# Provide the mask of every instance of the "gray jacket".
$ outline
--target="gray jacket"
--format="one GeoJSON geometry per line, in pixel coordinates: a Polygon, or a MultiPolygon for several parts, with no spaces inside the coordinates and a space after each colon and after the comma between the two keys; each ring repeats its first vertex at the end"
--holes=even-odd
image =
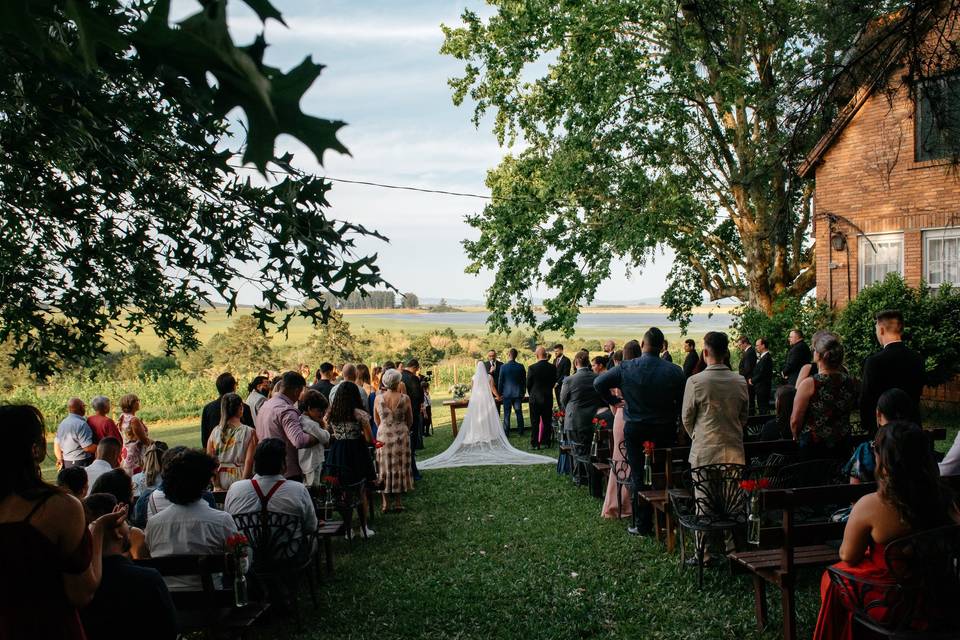
{"type": "Polygon", "coordinates": [[[597,410],[606,406],[599,394],[594,387],[594,381],[597,376],[591,369],[585,367],[579,369],[571,376],[564,379],[561,389],[560,400],[560,407],[565,412],[564,427],[565,431],[583,432],[593,428],[592,420],[597,415],[597,410]]]}

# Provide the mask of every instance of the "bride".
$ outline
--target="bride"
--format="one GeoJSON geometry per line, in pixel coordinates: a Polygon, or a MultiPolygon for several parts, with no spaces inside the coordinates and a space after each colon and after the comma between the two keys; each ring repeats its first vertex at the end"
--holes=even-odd
{"type": "Polygon", "coordinates": [[[520,465],[545,463],[552,464],[556,462],[553,458],[519,451],[510,444],[501,425],[490,383],[490,377],[483,362],[478,362],[475,374],[472,381],[472,392],[461,428],[455,440],[446,451],[434,457],[418,463],[419,470],[466,466],[493,465],[520,465]]]}

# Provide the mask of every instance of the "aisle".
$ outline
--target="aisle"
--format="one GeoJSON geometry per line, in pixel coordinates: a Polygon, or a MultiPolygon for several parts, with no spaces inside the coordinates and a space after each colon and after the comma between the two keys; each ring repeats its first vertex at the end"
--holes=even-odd
{"type": "MultiPolygon", "coordinates": [[[[656,543],[627,536],[621,524],[599,519],[600,503],[555,474],[554,466],[539,465],[530,467],[476,467],[427,472],[408,501],[406,514],[377,515],[375,537],[349,545],[339,542],[335,579],[321,587],[321,604],[315,612],[304,613],[303,624],[264,629],[261,638],[370,639],[416,638],[549,639],[649,637],[678,639],[778,637],[778,622],[763,636],[755,632],[750,581],[714,570],[703,592],[697,591],[693,574],[678,575],[677,556],[668,556],[656,543]]],[[[451,441],[448,428],[425,440],[429,450],[421,458],[443,450],[451,441]]],[[[804,598],[801,619],[811,617],[809,598],[804,598]]],[[[514,435],[513,444],[520,448],[525,444],[514,435]]],[[[310,609],[308,598],[300,606],[310,609]]]]}

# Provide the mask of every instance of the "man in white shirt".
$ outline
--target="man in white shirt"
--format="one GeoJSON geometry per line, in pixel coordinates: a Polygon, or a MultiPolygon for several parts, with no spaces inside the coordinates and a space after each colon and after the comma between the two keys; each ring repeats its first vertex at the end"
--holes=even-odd
{"type": "MultiPolygon", "coordinates": [[[[220,554],[225,552],[228,537],[239,532],[231,514],[210,507],[202,498],[203,490],[209,485],[218,466],[213,458],[198,450],[187,450],[173,459],[165,467],[163,476],[165,497],[171,504],[148,520],[146,531],[146,542],[152,557],[175,555],[220,554]]],[[[165,579],[170,590],[190,591],[202,589],[199,576],[193,577],[170,577],[165,579]]],[[[216,586],[220,588],[219,577],[215,577],[216,586]]]]}
{"type": "Polygon", "coordinates": [[[85,468],[88,479],[88,487],[92,489],[97,479],[102,475],[118,467],[120,463],[120,454],[122,446],[118,440],[112,437],[106,437],[101,440],[96,449],[96,457],[95,461],[85,468]]]}
{"type": "Polygon", "coordinates": [[[314,507],[307,488],[300,482],[284,479],[286,450],[284,442],[275,438],[269,438],[259,442],[255,451],[254,464],[255,475],[252,479],[235,481],[230,487],[225,498],[224,511],[232,515],[258,513],[265,507],[270,512],[287,514],[302,518],[304,533],[316,531],[318,522],[314,507]]]}

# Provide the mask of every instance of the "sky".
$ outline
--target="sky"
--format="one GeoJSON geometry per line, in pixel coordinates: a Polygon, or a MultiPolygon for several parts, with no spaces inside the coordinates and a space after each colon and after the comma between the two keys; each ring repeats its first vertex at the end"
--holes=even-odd
{"type": "MultiPolygon", "coordinates": [[[[491,10],[480,2],[432,0],[273,0],[289,28],[271,20],[266,24],[267,64],[287,70],[308,55],[327,68],[303,98],[301,109],[308,114],[348,122],[339,137],[351,153],[350,157],[328,151],[322,168],[305,148],[292,138],[280,138],[280,150],[294,152],[298,167],[332,177],[482,194],[490,193],[484,184],[485,175],[511,150],[499,147],[488,120],[478,130],[472,123],[472,106],[454,106],[446,79],[462,74],[462,63],[438,52],[442,43],[441,22],[455,27],[465,6],[487,16],[491,10]]],[[[463,273],[468,261],[460,241],[477,236],[463,218],[482,209],[484,200],[390,190],[335,182],[329,195],[332,216],[374,228],[391,239],[389,243],[372,240],[359,242],[360,252],[378,254],[383,277],[401,291],[412,291],[422,298],[482,299],[494,276],[489,270],[477,275],[463,273]]],[[[628,280],[623,265],[614,265],[614,277],[599,288],[597,301],[632,301],[661,295],[670,260],[663,258],[628,280]]],[[[263,28],[259,21],[240,1],[228,3],[231,31],[237,44],[246,44],[263,28]]],[[[196,3],[181,0],[175,8],[195,11],[196,3]]]]}

